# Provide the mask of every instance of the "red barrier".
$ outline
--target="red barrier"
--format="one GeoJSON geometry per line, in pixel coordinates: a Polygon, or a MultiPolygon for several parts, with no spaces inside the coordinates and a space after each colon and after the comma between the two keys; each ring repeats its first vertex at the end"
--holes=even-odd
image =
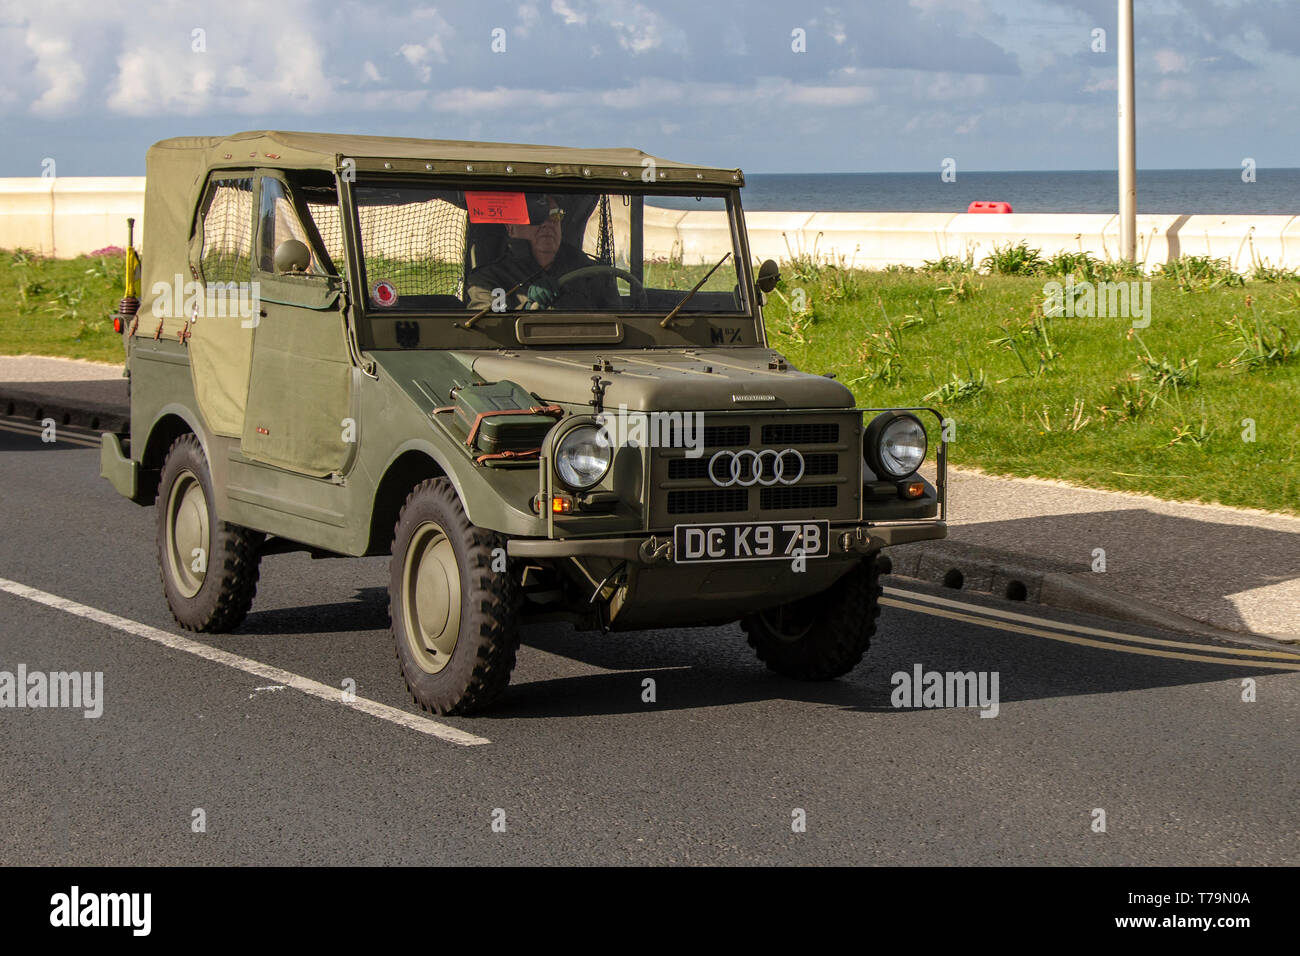
{"type": "Polygon", "coordinates": [[[992,201],[972,201],[968,207],[967,213],[1012,213],[1012,208],[1008,202],[992,201]]]}

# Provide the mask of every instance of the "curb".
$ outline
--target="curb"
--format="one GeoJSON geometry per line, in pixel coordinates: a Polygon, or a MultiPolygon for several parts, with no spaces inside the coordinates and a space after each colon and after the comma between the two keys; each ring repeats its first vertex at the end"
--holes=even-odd
{"type": "Polygon", "coordinates": [[[1279,644],[1300,644],[1300,638],[1221,628],[1126,593],[1122,594],[1088,580],[1089,572],[1070,572],[1042,567],[1044,563],[1021,555],[1023,561],[1035,560],[1036,567],[974,545],[931,544],[923,546],[904,546],[884,555],[892,575],[955,591],[972,591],[1009,601],[1042,605],[1060,610],[1079,612],[1124,622],[1272,649],[1279,644]]]}
{"type": "Polygon", "coordinates": [[[129,410],[108,408],[91,401],[56,397],[31,389],[25,389],[15,383],[0,383],[0,414],[39,421],[50,417],[58,424],[79,426],[98,432],[123,432],[129,428],[129,410]]]}

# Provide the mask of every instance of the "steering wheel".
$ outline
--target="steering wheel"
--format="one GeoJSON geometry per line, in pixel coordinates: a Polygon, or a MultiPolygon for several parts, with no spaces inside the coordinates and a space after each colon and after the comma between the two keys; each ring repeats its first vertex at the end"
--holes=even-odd
{"type": "Polygon", "coordinates": [[[583,267],[569,272],[556,280],[556,285],[561,288],[571,281],[590,276],[601,275],[610,275],[627,280],[631,288],[634,308],[639,310],[648,309],[648,300],[644,288],[643,283],[627,270],[604,264],[583,267]]]}

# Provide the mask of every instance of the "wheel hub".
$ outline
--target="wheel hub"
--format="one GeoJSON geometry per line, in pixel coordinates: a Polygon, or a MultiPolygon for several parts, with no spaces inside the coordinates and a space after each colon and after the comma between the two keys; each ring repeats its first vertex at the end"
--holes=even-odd
{"type": "Polygon", "coordinates": [[[799,601],[792,604],[784,605],[760,613],[760,617],[774,637],[784,642],[793,643],[802,639],[812,630],[815,615],[799,601]]]}
{"type": "Polygon", "coordinates": [[[405,629],[412,653],[420,667],[428,673],[439,673],[450,660],[458,639],[460,620],[460,580],[457,560],[450,541],[440,527],[432,522],[426,522],[416,530],[407,549],[402,599],[405,629]]]}
{"type": "Polygon", "coordinates": [[[206,576],[210,531],[208,508],[202,485],[196,475],[187,470],[180,473],[172,486],[168,501],[167,540],[167,553],[174,584],[186,598],[192,598],[201,588],[206,576]]]}

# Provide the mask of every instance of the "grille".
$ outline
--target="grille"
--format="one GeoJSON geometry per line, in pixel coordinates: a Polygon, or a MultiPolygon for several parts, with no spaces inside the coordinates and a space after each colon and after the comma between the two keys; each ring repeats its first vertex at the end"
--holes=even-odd
{"type": "Polygon", "coordinates": [[[652,506],[651,523],[726,521],[802,516],[840,520],[857,516],[861,500],[855,492],[862,465],[857,442],[844,438],[855,430],[854,413],[795,413],[787,420],[746,416],[735,421],[707,425],[703,430],[703,454],[689,458],[679,449],[657,451],[651,466],[651,481],[656,499],[652,506]],[[782,474],[786,479],[800,475],[793,485],[775,482],[775,454],[791,450],[782,461],[782,474]],[[728,454],[713,460],[720,450],[734,453],[751,452],[737,459],[728,454]],[[754,474],[755,453],[760,453],[761,474],[754,474]],[[720,488],[715,482],[730,482],[734,476],[737,482],[720,488]],[[803,456],[803,473],[793,452],[803,456]]]}
{"type": "Polygon", "coordinates": [[[816,476],[837,475],[839,471],[839,455],[832,453],[804,454],[805,464],[804,478],[816,476]]]}
{"type": "Polygon", "coordinates": [[[684,514],[733,512],[744,511],[748,508],[748,490],[743,488],[737,489],[699,489],[671,491],[668,495],[668,513],[673,515],[684,514]]]}
{"type": "Polygon", "coordinates": [[[709,457],[700,457],[692,458],[670,459],[668,469],[668,476],[670,480],[688,480],[708,477],[709,457]]]}
{"type": "MultiPolygon", "coordinates": [[[[685,438],[701,442],[701,448],[717,449],[724,448],[742,448],[749,444],[751,431],[748,425],[726,426],[705,426],[700,433],[692,427],[684,431],[684,422],[676,418],[667,418],[661,424],[661,443],[668,447],[684,447],[687,443],[685,438]]],[[[705,454],[702,459],[707,462],[710,454],[705,454]]]]}
{"type": "MultiPolygon", "coordinates": [[[[668,475],[670,480],[689,480],[709,477],[710,455],[696,458],[682,458],[669,460],[668,475]]],[[[838,455],[834,453],[812,453],[804,455],[804,478],[838,474],[838,455]]],[[[720,460],[712,465],[716,477],[723,481],[730,477],[730,464],[720,460]]],[[[784,458],[783,474],[790,476],[798,473],[798,462],[794,456],[787,454],[784,458]]],[[[762,460],[762,477],[769,480],[774,474],[774,460],[768,455],[762,460]]],[[[752,459],[746,458],[742,460],[740,480],[749,481],[752,476],[752,459]]]]}
{"type": "Polygon", "coordinates": [[[703,443],[705,447],[724,448],[740,448],[748,445],[750,437],[750,427],[746,425],[733,425],[731,426],[706,426],[703,430],[703,443]]]}
{"type": "Polygon", "coordinates": [[[838,502],[838,487],[833,485],[827,486],[776,486],[760,489],[760,507],[764,510],[799,510],[817,508],[835,507],[838,502]]]}
{"type": "Polygon", "coordinates": [[[762,425],[761,435],[762,444],[780,444],[785,445],[808,444],[833,444],[839,441],[839,424],[834,422],[820,422],[816,423],[779,423],[762,425]]]}

